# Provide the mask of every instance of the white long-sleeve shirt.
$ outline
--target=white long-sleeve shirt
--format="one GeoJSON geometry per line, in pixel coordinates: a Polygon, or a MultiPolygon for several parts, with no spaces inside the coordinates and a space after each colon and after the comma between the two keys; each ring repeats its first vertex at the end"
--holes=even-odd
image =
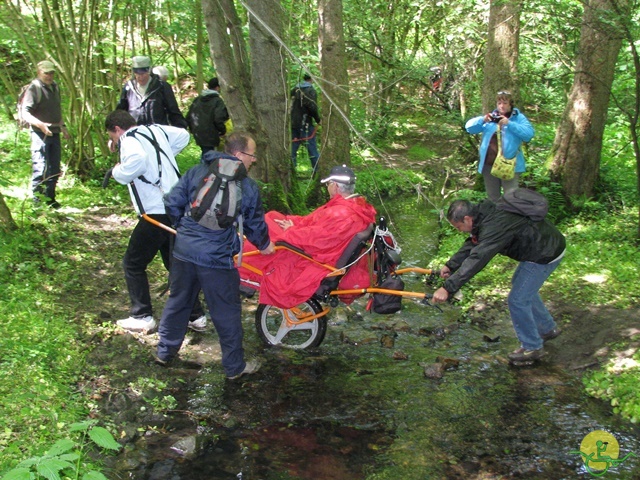
{"type": "Polygon", "coordinates": [[[190,139],[190,133],[185,129],[161,125],[133,127],[120,137],[120,163],[114,167],[112,174],[115,180],[122,184],[127,184],[133,205],[138,214],[165,214],[165,209],[162,196],[171,190],[178,180],[178,167],[174,157],[185,148],[190,139]],[[142,134],[152,138],[151,131],[160,147],[161,177],[156,148],[142,134]],[[132,190],[131,181],[135,186],[144,211],[141,211],[132,190]],[[140,176],[144,177],[149,183],[143,181],[140,176]]]}

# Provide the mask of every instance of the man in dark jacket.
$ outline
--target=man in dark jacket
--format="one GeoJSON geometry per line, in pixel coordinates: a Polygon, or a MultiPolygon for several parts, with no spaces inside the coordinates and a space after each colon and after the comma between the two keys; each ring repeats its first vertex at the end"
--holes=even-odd
{"type": "MultiPolygon", "coordinates": [[[[222,364],[227,378],[234,379],[244,374],[254,373],[260,366],[257,361],[244,362],[243,337],[241,318],[240,278],[232,257],[240,251],[240,239],[235,225],[215,231],[202,225],[190,216],[191,205],[198,193],[202,180],[209,172],[209,165],[218,158],[223,157],[241,161],[248,170],[255,161],[256,143],[249,135],[235,131],[225,142],[225,153],[213,151],[208,152],[202,157],[203,162],[189,170],[164,198],[166,210],[177,227],[177,231],[170,274],[170,295],[165,307],[160,325],[156,362],[165,366],[177,355],[185,337],[191,308],[201,288],[202,289],[220,342],[222,353],[222,364]]],[[[253,179],[247,177],[242,180],[242,202],[241,211],[244,231],[248,239],[264,254],[272,254],[276,249],[270,240],[257,184],[253,179]]]]}
{"type": "Polygon", "coordinates": [[[186,117],[190,130],[194,137],[196,142],[201,148],[203,154],[211,150],[216,150],[220,143],[220,138],[225,135],[226,131],[225,123],[229,118],[226,107],[219,93],[220,89],[218,78],[214,77],[209,81],[206,89],[194,100],[189,109],[186,117]]]}
{"type": "Polygon", "coordinates": [[[150,72],[151,66],[151,59],[146,56],[137,56],[132,58],[133,78],[127,81],[122,90],[120,99],[116,109],[128,111],[134,118],[138,125],[149,125],[153,124],[164,125],[170,125],[182,128],[187,128],[187,123],[179,109],[174,93],[170,85],[162,80],[156,75],[150,72]]]}
{"type": "Polygon", "coordinates": [[[294,168],[297,164],[297,152],[303,142],[305,142],[312,168],[315,172],[319,156],[316,139],[316,128],[312,127],[314,119],[319,124],[321,120],[318,111],[317,98],[317,94],[312,84],[312,79],[309,74],[305,74],[303,78],[304,81],[296,85],[291,92],[292,101],[291,114],[292,142],[292,148],[291,155],[294,168]]]}
{"type": "Polygon", "coordinates": [[[507,356],[513,362],[527,362],[539,359],[544,355],[543,342],[559,335],[560,331],[541,299],[539,289],[559,264],[565,252],[566,242],[561,232],[548,221],[534,222],[527,217],[497,209],[491,201],[486,200],[477,205],[465,200],[457,200],[452,203],[447,214],[448,221],[459,231],[469,233],[469,237],[457,253],[453,255],[441,270],[439,275],[446,279],[443,286],[434,292],[433,301],[437,303],[445,301],[488,264],[496,254],[501,254],[520,262],[512,278],[512,288],[508,297],[509,311],[516,334],[522,346],[507,356]]]}

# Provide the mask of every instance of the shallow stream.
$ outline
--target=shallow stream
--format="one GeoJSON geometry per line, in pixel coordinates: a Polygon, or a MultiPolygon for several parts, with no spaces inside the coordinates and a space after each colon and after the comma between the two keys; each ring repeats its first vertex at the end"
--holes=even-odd
{"type": "MultiPolygon", "coordinates": [[[[535,367],[517,368],[509,366],[505,355],[517,346],[507,311],[493,312],[494,319],[487,325],[465,321],[458,306],[445,304],[440,311],[405,298],[402,311],[388,317],[365,312],[364,298],[349,307],[339,306],[331,312],[327,337],[318,349],[300,352],[262,347],[253,326],[254,300],[248,301],[244,312],[246,352],[257,355],[265,362],[260,372],[236,382],[225,381],[219,363],[212,362],[199,371],[176,369],[173,374],[185,377],[185,387],[175,394],[179,404],[113,463],[113,478],[191,480],[219,479],[266,480],[305,479],[313,480],[402,479],[570,479],[591,477],[578,453],[585,436],[600,429],[610,432],[620,445],[620,458],[632,451],[640,455],[638,428],[612,415],[610,407],[583,394],[579,377],[554,363],[554,343],[549,341],[547,358],[535,367]]],[[[395,234],[402,248],[403,266],[428,267],[437,243],[432,207],[411,202],[389,206],[391,221],[400,227],[395,234]]],[[[640,479],[640,459],[632,457],[618,465],[597,464],[610,467],[603,478],[640,479]]],[[[406,290],[426,291],[423,278],[408,279],[406,290]]],[[[193,344],[218,341],[211,331],[203,339],[193,338],[193,344]]]]}

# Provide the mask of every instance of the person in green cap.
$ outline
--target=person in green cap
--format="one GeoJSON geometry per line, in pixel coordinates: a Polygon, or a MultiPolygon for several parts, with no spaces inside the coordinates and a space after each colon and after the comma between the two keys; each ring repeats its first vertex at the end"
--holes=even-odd
{"type": "Polygon", "coordinates": [[[44,196],[46,203],[53,208],[59,208],[60,204],[56,199],[56,185],[61,172],[61,147],[60,132],[67,139],[71,138],[62,119],[60,90],[54,79],[56,68],[53,62],[46,60],[37,63],[37,75],[26,90],[21,107],[23,119],[31,126],[32,182],[32,188],[35,204],[39,203],[44,196]]]}

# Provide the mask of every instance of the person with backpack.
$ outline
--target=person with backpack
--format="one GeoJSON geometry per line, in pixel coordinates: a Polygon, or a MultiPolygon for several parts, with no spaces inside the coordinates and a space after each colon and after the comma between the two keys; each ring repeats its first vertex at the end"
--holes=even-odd
{"type": "Polygon", "coordinates": [[[508,306],[514,329],[521,346],[507,356],[515,364],[534,362],[544,356],[543,343],[560,335],[560,330],[540,297],[539,289],[558,266],[565,253],[566,245],[565,237],[547,218],[536,222],[526,216],[498,208],[489,199],[475,205],[466,200],[456,200],[450,205],[446,217],[453,227],[470,235],[460,249],[446,262],[439,275],[445,279],[443,286],[434,292],[433,303],[444,302],[486,266],[493,257],[500,254],[520,262],[511,279],[512,288],[508,296],[508,306]]]}
{"type": "Polygon", "coordinates": [[[121,93],[120,99],[116,107],[117,110],[124,110],[130,113],[136,121],[137,125],[170,125],[186,129],[188,125],[179,108],[173,91],[170,85],[159,78],[155,73],[151,73],[151,59],[146,56],[135,56],[132,60],[133,77],[125,83],[121,93]]]}
{"type": "Polygon", "coordinates": [[[216,150],[220,143],[221,138],[226,134],[226,127],[225,122],[230,118],[226,107],[220,95],[220,85],[217,77],[213,77],[209,81],[206,89],[194,100],[189,109],[186,117],[189,128],[197,144],[201,149],[203,154],[210,150],[216,150]]]}
{"type": "Polygon", "coordinates": [[[34,201],[37,205],[42,197],[46,198],[46,204],[53,208],[59,208],[60,204],[56,199],[56,185],[61,172],[61,146],[60,133],[68,140],[70,136],[62,118],[61,99],[59,87],[54,80],[55,70],[55,64],[47,59],[37,63],[37,76],[27,87],[18,103],[19,115],[22,121],[31,126],[32,186],[34,201]]]}
{"type": "Polygon", "coordinates": [[[209,151],[203,155],[201,164],[191,168],[164,198],[166,209],[177,229],[170,278],[170,295],[164,309],[159,329],[156,363],[167,366],[175,359],[184,341],[191,305],[202,288],[214,326],[219,336],[224,373],[228,379],[235,379],[245,374],[255,373],[261,365],[255,359],[245,363],[241,317],[240,279],[233,257],[240,251],[242,232],[237,232],[240,226],[246,236],[263,254],[272,254],[276,249],[268,234],[258,185],[246,174],[257,159],[255,140],[246,133],[234,132],[225,140],[225,152],[209,151]],[[210,191],[213,198],[206,209],[221,222],[194,213],[204,191],[210,191]],[[230,192],[230,182],[237,182],[234,197],[240,204],[238,209],[228,207],[230,198],[220,202],[215,200],[219,193],[230,192]],[[210,178],[226,173],[230,173],[224,189],[220,187],[223,183],[210,178]]]}
{"type": "MultiPolygon", "coordinates": [[[[124,274],[131,303],[130,317],[117,321],[117,326],[132,332],[153,333],[158,325],[154,318],[146,268],[159,252],[166,269],[170,270],[171,257],[170,252],[173,234],[162,226],[170,228],[171,222],[165,210],[163,196],[177,183],[180,176],[175,156],[186,147],[191,137],[187,130],[175,127],[158,125],[138,126],[135,119],[126,111],[117,110],[106,116],[105,127],[112,143],[119,147],[120,161],[113,168],[111,174],[117,182],[128,186],[133,205],[140,218],[131,235],[123,261],[124,274]],[[153,223],[145,219],[143,215],[147,216],[153,223]]],[[[192,304],[190,328],[197,331],[205,330],[207,321],[200,303],[196,298],[192,304]]]]}
{"type": "Polygon", "coordinates": [[[294,167],[297,167],[297,153],[302,143],[305,143],[313,171],[315,172],[319,156],[316,139],[317,127],[314,128],[313,121],[320,125],[321,119],[318,112],[317,98],[317,94],[312,84],[312,77],[308,74],[304,74],[303,78],[303,82],[299,83],[292,89],[291,94],[292,101],[291,112],[292,145],[291,156],[294,167]]]}
{"type": "Polygon", "coordinates": [[[525,158],[522,149],[523,142],[529,142],[534,136],[534,129],[530,122],[520,110],[514,107],[514,99],[509,91],[499,91],[496,96],[496,109],[481,116],[475,117],[466,122],[465,128],[468,133],[473,134],[483,133],[479,149],[479,156],[478,173],[482,174],[488,198],[495,203],[500,196],[502,187],[503,193],[518,188],[519,182],[519,175],[526,170],[525,158]],[[491,171],[498,153],[498,146],[501,142],[501,149],[504,158],[511,159],[516,158],[515,167],[515,173],[512,179],[504,180],[492,175],[491,171]],[[502,135],[499,143],[497,135],[502,135]]]}

